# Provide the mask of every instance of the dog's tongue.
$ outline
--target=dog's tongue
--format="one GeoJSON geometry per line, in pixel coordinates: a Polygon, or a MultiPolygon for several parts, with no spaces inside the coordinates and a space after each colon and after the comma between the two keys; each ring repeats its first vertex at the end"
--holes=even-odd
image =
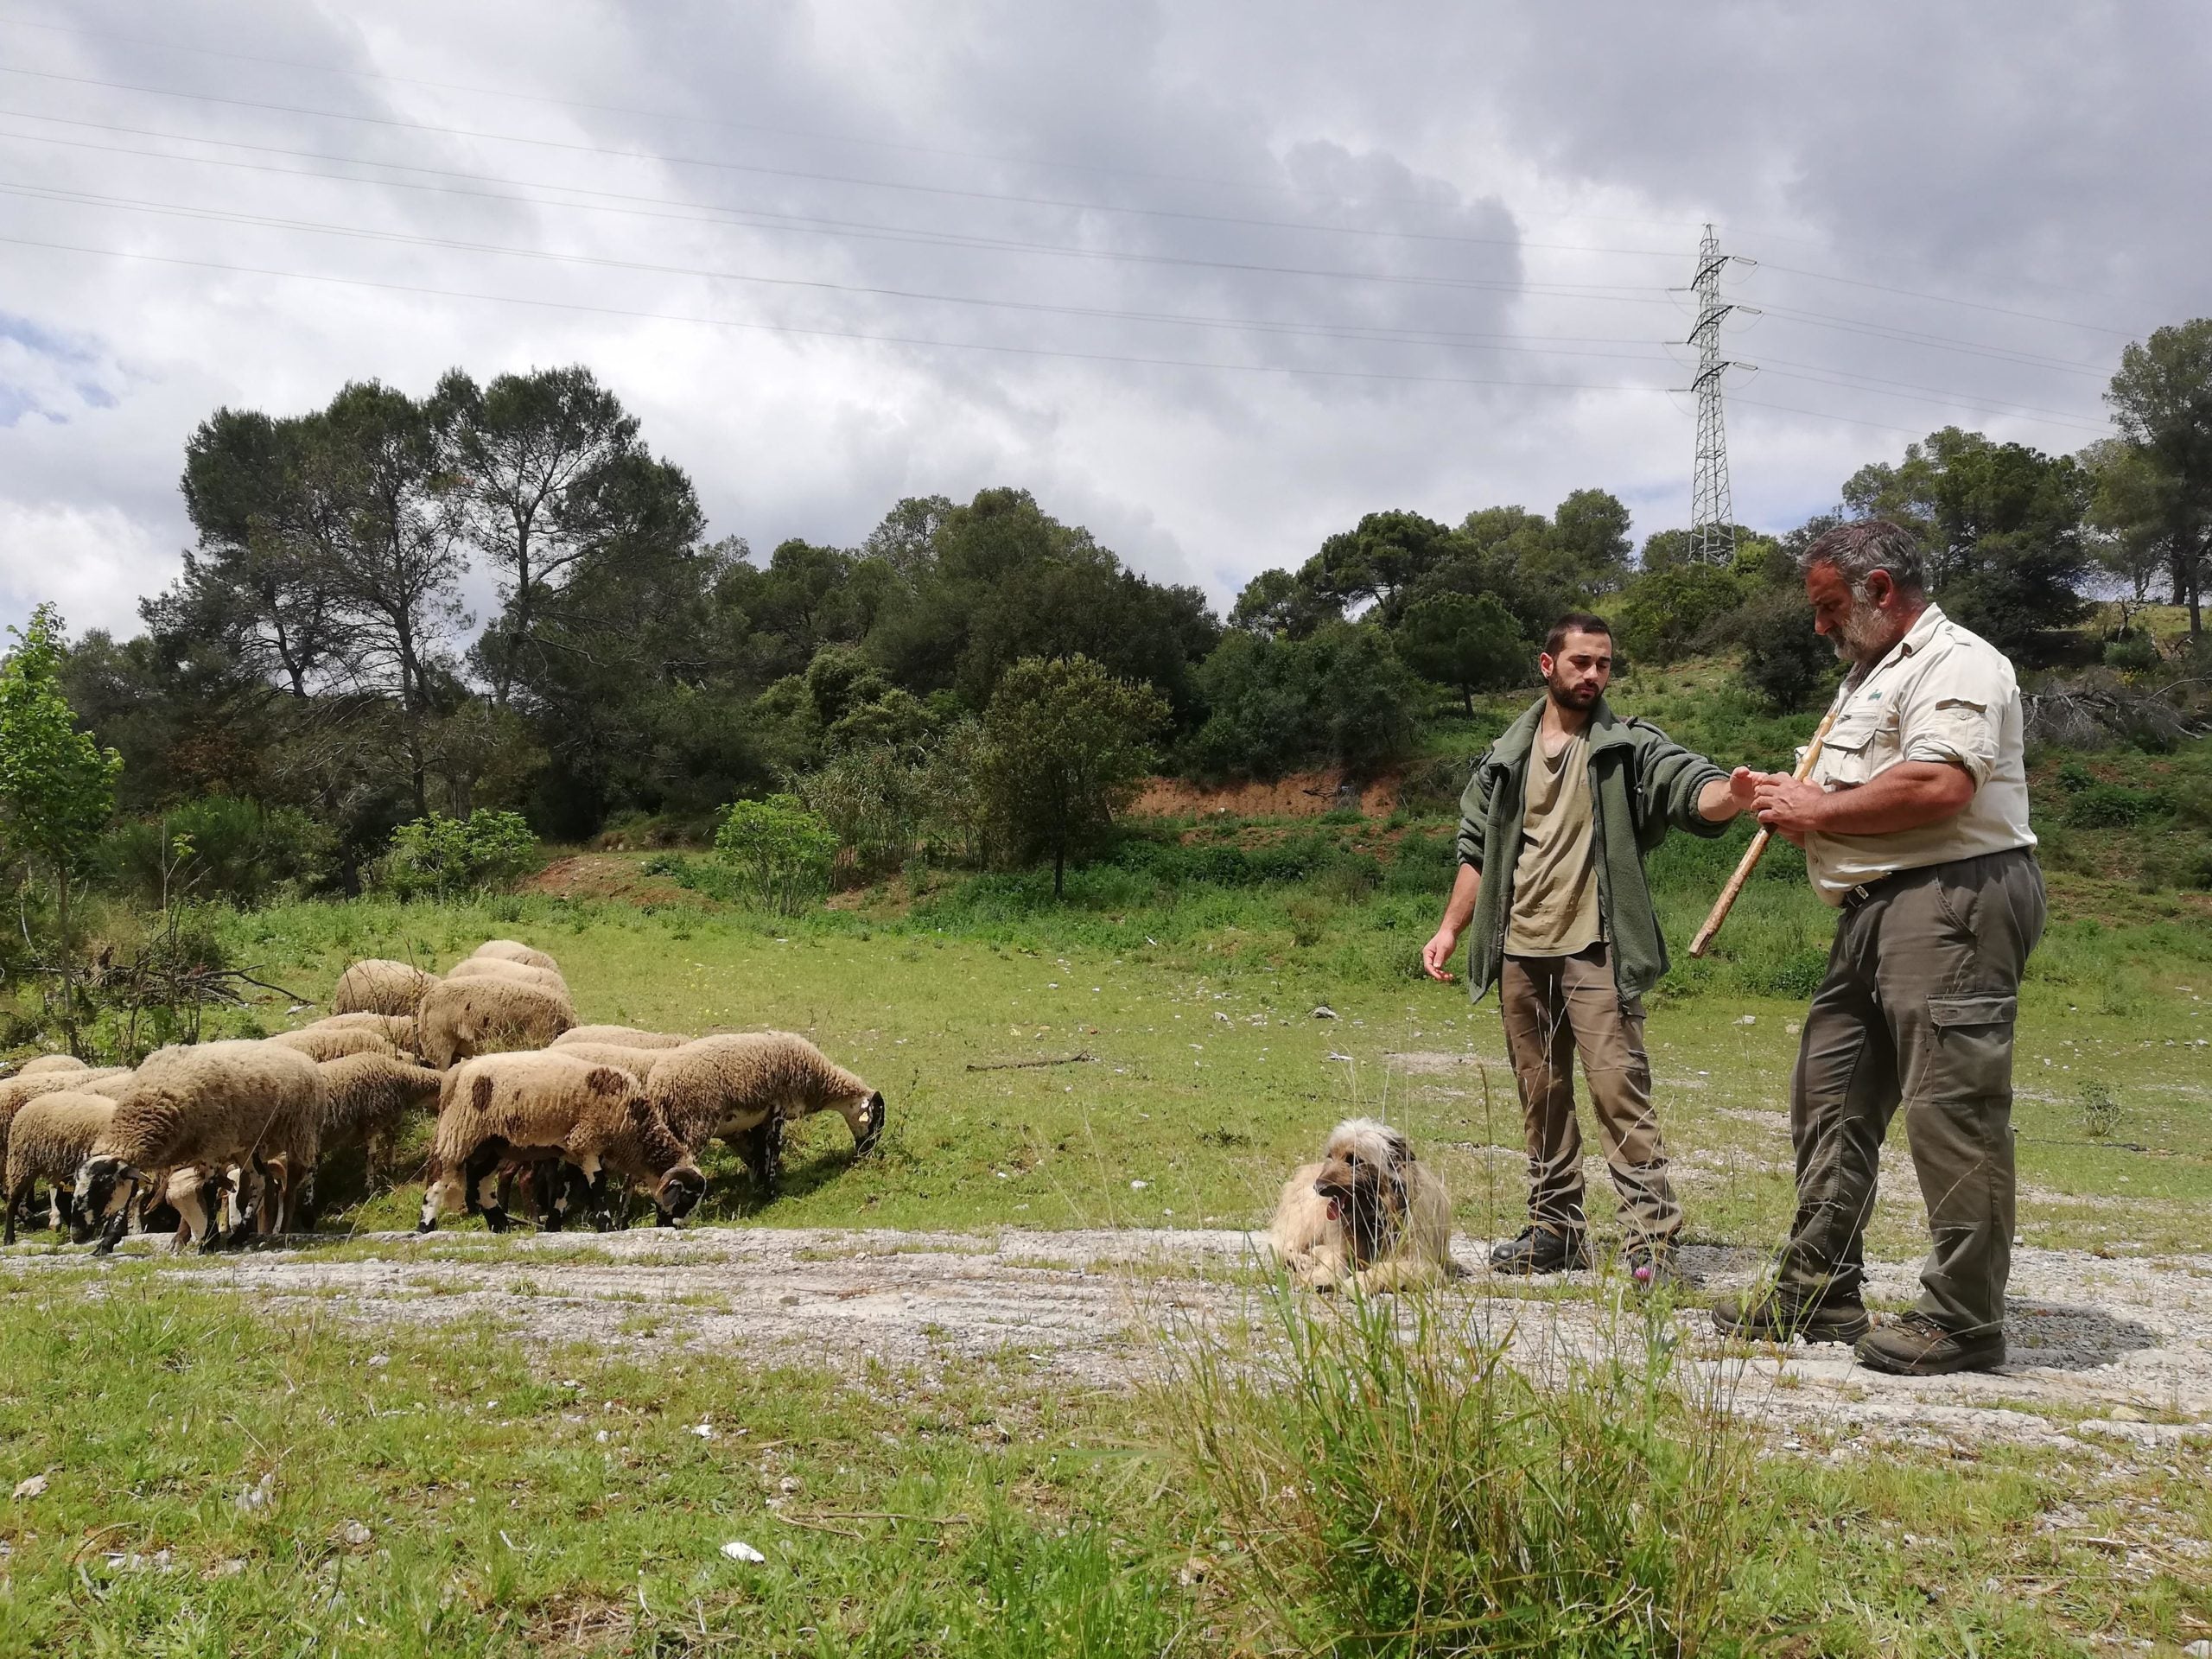
{"type": "Polygon", "coordinates": [[[1332,1198],[1327,1201],[1327,1217],[1332,1222],[1341,1220],[1339,1202],[1332,1198]]]}

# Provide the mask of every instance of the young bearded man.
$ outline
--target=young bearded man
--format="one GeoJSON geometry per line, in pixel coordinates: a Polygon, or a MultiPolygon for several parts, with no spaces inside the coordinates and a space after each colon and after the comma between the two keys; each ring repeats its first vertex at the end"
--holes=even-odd
{"type": "Polygon", "coordinates": [[[1571,1069],[1579,1050],[1629,1236],[1625,1254],[1637,1281],[1647,1285],[1669,1276],[1672,1241],[1682,1224],[1652,1103],[1641,1000],[1669,964],[1645,880],[1642,861],[1674,828],[1713,836],[1752,801],[1753,773],[1730,775],[1643,721],[1618,719],[1604,701],[1614,660],[1609,625],[1596,616],[1575,613],[1555,624],[1537,661],[1547,690],[1478,760],[1462,800],[1459,871],[1440,926],[1421,953],[1430,976],[1448,982],[1450,957],[1472,922],[1467,976],[1478,1000],[1495,983],[1523,1109],[1530,1176],[1529,1227],[1491,1253],[1497,1271],[1542,1274],[1586,1266],[1584,1182],[1571,1069]]]}
{"type": "Polygon", "coordinates": [[[2004,1361],[2005,1294],[2015,1216],[2012,1067],[2019,980],[2045,922],[2045,898],[2029,825],[2021,696],[2008,658],[1929,601],[1919,544],[1909,531],[1877,519],[1840,526],[1815,541],[1799,561],[1816,624],[1849,667],[1821,754],[1808,781],[1768,773],[1752,779],[1759,820],[1803,849],[1815,889],[1840,912],[1829,964],[1804,1021],[1790,1103],[1799,1202],[1777,1282],[1763,1294],[1716,1302],[1714,1319],[1722,1332],[1764,1338],[1853,1341],[1864,1366],[1915,1376],[1993,1368],[2004,1361]],[[1874,1199],[1879,1147],[1900,1103],[1933,1239],[1914,1310],[1872,1327],[1862,1300],[1864,1235],[1874,1199]]]}

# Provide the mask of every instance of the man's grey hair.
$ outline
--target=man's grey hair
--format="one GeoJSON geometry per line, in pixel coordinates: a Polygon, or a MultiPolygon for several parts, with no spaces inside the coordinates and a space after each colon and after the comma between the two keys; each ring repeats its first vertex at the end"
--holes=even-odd
{"type": "Polygon", "coordinates": [[[1925,592],[1925,562],[1918,542],[1910,531],[1887,520],[1866,519],[1840,525],[1819,536],[1798,556],[1797,565],[1802,575],[1821,564],[1832,566],[1856,594],[1864,597],[1867,578],[1877,570],[1886,572],[1899,590],[1914,595],[1925,592]]]}

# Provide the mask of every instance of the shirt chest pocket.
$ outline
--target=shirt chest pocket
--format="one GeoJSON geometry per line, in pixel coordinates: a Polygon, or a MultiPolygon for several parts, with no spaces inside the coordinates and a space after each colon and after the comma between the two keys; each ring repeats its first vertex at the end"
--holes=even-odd
{"type": "Polygon", "coordinates": [[[1816,779],[1833,788],[1861,785],[1897,760],[1900,753],[1896,722],[1890,709],[1855,708],[1838,717],[1824,741],[1816,779]]]}

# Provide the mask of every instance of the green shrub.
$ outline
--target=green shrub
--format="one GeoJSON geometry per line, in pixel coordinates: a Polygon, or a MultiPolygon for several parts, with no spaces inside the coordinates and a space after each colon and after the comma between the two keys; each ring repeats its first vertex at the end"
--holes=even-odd
{"type": "Polygon", "coordinates": [[[715,854],[731,873],[745,901],[778,914],[797,914],[826,889],[839,841],[835,831],[793,796],[779,793],[763,801],[739,801],[730,805],[715,836],[715,854]]]}
{"type": "Polygon", "coordinates": [[[2076,793],[2092,787],[2098,782],[2094,774],[2085,764],[2076,760],[2069,760],[2060,766],[2056,775],[2058,785],[2069,793],[2076,793]]]}
{"type": "Polygon", "coordinates": [[[2099,783],[2075,791],[2067,807],[2067,823],[2077,828],[2109,828],[2131,826],[2166,811],[2170,803],[2158,792],[2135,789],[2119,784],[2099,783]]]}
{"type": "Polygon", "coordinates": [[[404,899],[427,896],[443,900],[485,892],[516,879],[531,868],[537,855],[537,842],[521,814],[477,808],[465,821],[435,813],[400,826],[393,832],[390,851],[372,873],[372,885],[404,899]]]}
{"type": "Polygon", "coordinates": [[[157,820],[122,823],[109,833],[101,853],[107,883],[145,902],[159,904],[165,896],[225,900],[244,908],[315,890],[328,880],[334,867],[336,838],[330,830],[296,806],[270,807],[226,796],[209,796],[172,809],[157,820]]]}
{"type": "Polygon", "coordinates": [[[2104,666],[2123,672],[2140,672],[2157,668],[2162,660],[2155,641],[2145,632],[2137,632],[2106,644],[2102,654],[2104,666]]]}

